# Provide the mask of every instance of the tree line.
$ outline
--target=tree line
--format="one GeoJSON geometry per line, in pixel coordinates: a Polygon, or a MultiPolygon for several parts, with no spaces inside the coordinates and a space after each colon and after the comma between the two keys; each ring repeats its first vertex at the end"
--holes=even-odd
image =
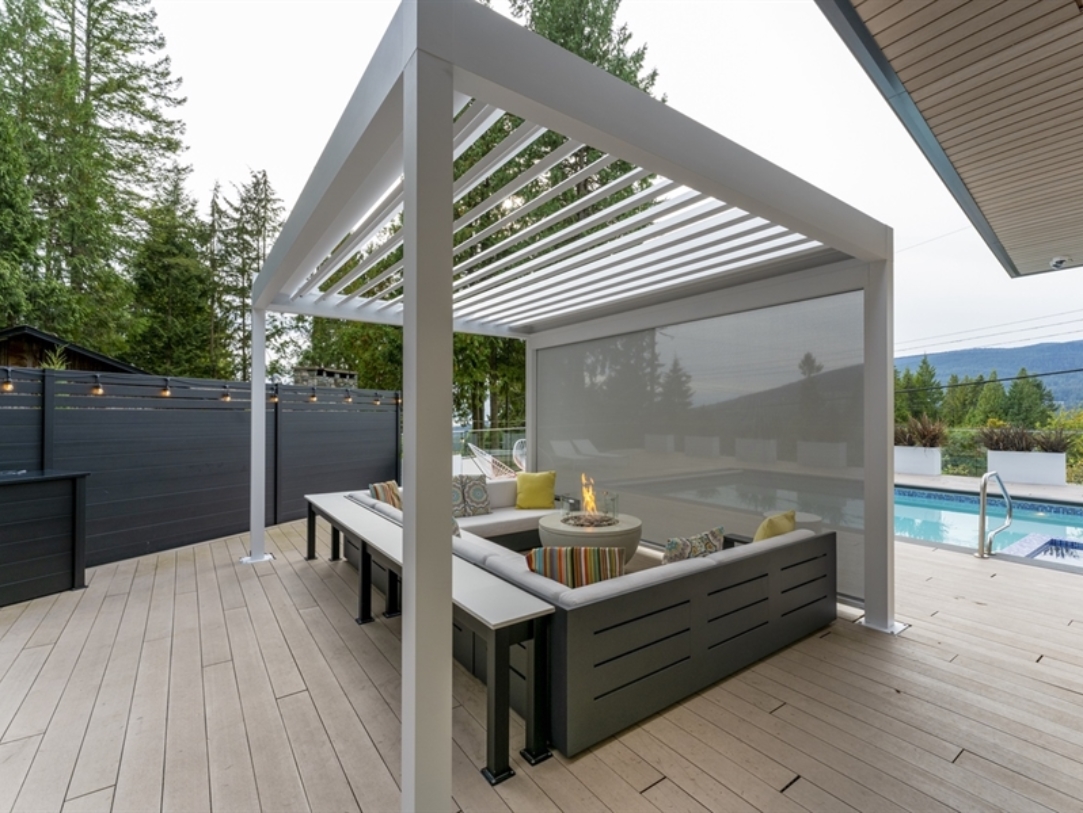
{"type": "MultiPolygon", "coordinates": [[[[263,170],[224,191],[216,185],[207,211],[201,214],[185,186],[191,170],[182,163],[184,124],[177,114],[184,102],[149,0],[4,0],[0,10],[0,318],[4,326],[27,323],[155,373],[208,378],[246,378],[250,364],[249,288],[280,226],[283,208],[263,170]]],[[[290,339],[290,325],[275,322],[272,342],[290,339]]]]}
{"type": "MultiPolygon", "coordinates": [[[[239,182],[213,188],[208,206],[201,212],[188,188],[191,169],[184,162],[181,79],[174,74],[151,0],[0,0],[0,327],[26,323],[160,375],[247,380],[251,362],[250,289],[283,223],[284,208],[265,170],[255,170],[239,182]]],[[[302,319],[271,314],[268,322],[269,374],[287,381],[294,362],[357,371],[361,385],[384,389],[401,389],[402,337],[399,328],[324,319],[302,319]]],[[[650,94],[658,73],[644,69],[646,47],[631,48],[631,32],[615,23],[621,0],[511,0],[512,13],[532,29],[650,94]]],[[[471,335],[455,336],[455,415],[472,426],[521,424],[524,420],[525,349],[518,340],[471,335]]],[[[455,205],[457,219],[564,140],[550,132],[455,205]]],[[[480,238],[477,233],[497,223],[505,212],[499,207],[455,235],[457,264],[513,234],[514,223],[480,238]]],[[[555,166],[547,176],[517,195],[523,203],[588,167],[601,153],[582,147],[555,166]]],[[[631,169],[617,161],[531,213],[532,223],[631,169]]],[[[507,114],[457,161],[456,178],[522,122],[507,114]]],[[[399,247],[354,284],[360,286],[402,259],[399,247]]],[[[365,260],[377,245],[353,256],[330,284],[365,260]]],[[[537,242],[568,223],[563,221],[530,239],[537,242]]],[[[527,243],[509,240],[506,252],[518,251],[527,243]]],[[[575,220],[589,216],[597,207],[576,213],[575,220]]],[[[386,239],[402,226],[397,222],[387,230],[386,239]]]]}
{"type": "Polygon", "coordinates": [[[925,356],[913,372],[908,368],[901,373],[895,367],[895,423],[903,423],[911,417],[927,416],[951,427],[978,427],[1000,423],[1035,428],[1047,425],[1054,417],[1057,411],[1053,395],[1040,378],[1029,376],[1024,366],[1005,388],[996,371],[974,377],[952,374],[944,386],[938,381],[935,368],[925,356]]]}

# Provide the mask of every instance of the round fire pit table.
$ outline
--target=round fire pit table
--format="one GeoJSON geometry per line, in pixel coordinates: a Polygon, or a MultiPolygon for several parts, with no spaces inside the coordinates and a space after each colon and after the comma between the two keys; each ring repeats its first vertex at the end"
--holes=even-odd
{"type": "Polygon", "coordinates": [[[542,545],[546,547],[616,547],[624,549],[624,559],[626,564],[635,554],[641,537],[641,520],[633,516],[625,514],[617,514],[619,522],[613,525],[597,527],[582,527],[566,524],[561,521],[561,513],[544,515],[539,522],[539,534],[542,545]]]}

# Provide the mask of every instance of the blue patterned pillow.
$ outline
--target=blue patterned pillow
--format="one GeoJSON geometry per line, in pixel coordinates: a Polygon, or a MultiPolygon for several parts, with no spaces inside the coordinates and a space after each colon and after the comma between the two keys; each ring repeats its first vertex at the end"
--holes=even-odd
{"type": "Polygon", "coordinates": [[[484,475],[458,475],[453,477],[452,492],[452,515],[457,518],[489,514],[491,513],[490,499],[484,475]]]}
{"type": "Polygon", "coordinates": [[[671,538],[667,541],[662,562],[664,564],[708,555],[723,549],[724,528],[720,526],[709,531],[689,537],[682,537],[671,538]]]}

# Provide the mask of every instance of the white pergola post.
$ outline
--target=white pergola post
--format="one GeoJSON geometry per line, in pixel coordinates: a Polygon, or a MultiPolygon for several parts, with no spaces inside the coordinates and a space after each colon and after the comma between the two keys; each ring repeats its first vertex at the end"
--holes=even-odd
{"type": "Polygon", "coordinates": [[[865,354],[864,393],[865,448],[864,455],[865,489],[865,543],[864,556],[865,612],[862,624],[883,632],[896,633],[903,628],[894,618],[894,521],[893,412],[894,408],[893,349],[893,280],[892,261],[870,262],[864,294],[864,350],[865,354]]]}
{"type": "Polygon", "coordinates": [[[452,377],[452,118],[453,85],[451,65],[418,49],[404,71],[404,317],[403,321],[404,435],[403,481],[404,501],[402,696],[402,811],[454,810],[451,796],[452,700],[452,562],[447,461],[451,459],[452,377]]]}
{"type": "Polygon", "coordinates": [[[266,310],[254,308],[251,310],[252,330],[251,413],[250,534],[250,555],[240,560],[245,563],[261,562],[272,558],[264,549],[265,507],[266,407],[265,399],[266,363],[265,349],[266,310]]]}

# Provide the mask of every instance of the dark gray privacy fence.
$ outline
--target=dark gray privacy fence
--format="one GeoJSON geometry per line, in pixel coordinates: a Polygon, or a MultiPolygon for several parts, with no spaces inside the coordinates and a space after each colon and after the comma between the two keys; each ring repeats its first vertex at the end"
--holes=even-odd
{"type": "MultiPolygon", "coordinates": [[[[45,469],[88,472],[86,499],[86,564],[95,565],[245,531],[249,521],[251,388],[247,383],[111,374],[0,368],[0,471],[45,469]]],[[[394,393],[270,384],[259,402],[267,412],[266,524],[274,524],[306,516],[304,494],[364,488],[370,483],[398,477],[399,458],[399,400],[394,393]]]]}

